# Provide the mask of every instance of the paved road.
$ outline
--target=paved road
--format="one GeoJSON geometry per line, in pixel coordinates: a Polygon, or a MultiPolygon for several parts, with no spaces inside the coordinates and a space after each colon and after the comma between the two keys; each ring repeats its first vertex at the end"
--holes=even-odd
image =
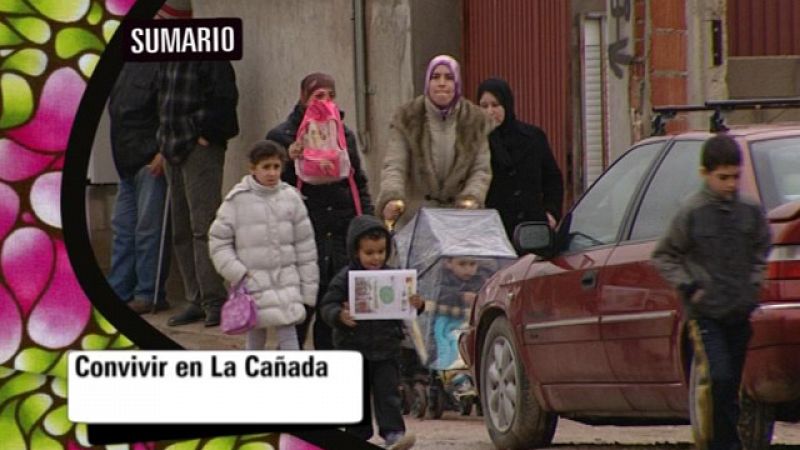
{"type": "MultiPolygon", "coordinates": [[[[631,427],[589,426],[562,418],[559,423],[551,450],[687,450],[692,448],[691,433],[688,426],[631,427]]],[[[474,415],[464,417],[455,412],[447,411],[441,420],[419,420],[406,416],[406,427],[418,436],[416,450],[494,450],[482,418],[474,415]]],[[[168,311],[142,317],[177,342],[190,349],[242,349],[244,338],[240,336],[227,336],[220,332],[218,327],[206,328],[200,323],[179,327],[166,327],[166,320],[178,308],[168,311]]],[[[779,423],[776,429],[773,450],[800,449],[800,424],[789,424],[779,423]]],[[[275,348],[274,333],[267,344],[267,348],[275,348]]]]}
{"type": "MultiPolygon", "coordinates": [[[[635,427],[591,426],[564,419],[559,422],[551,449],[558,450],[588,449],[593,450],[687,450],[692,448],[691,432],[688,426],[639,426],[635,427]]],[[[442,420],[419,420],[406,417],[406,427],[419,437],[414,450],[494,450],[482,419],[473,415],[465,418],[454,412],[447,412],[442,420]]],[[[791,449],[800,449],[800,424],[788,424],[778,423],[772,448],[776,450],[791,449]]]]}

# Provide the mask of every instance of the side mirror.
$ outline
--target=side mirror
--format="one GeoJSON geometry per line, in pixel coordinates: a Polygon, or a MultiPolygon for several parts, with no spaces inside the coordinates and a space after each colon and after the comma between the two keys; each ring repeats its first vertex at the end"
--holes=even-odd
{"type": "Polygon", "coordinates": [[[544,257],[548,257],[552,256],[554,249],[554,232],[549,226],[547,222],[542,221],[540,222],[523,222],[516,226],[514,233],[514,245],[521,254],[532,253],[544,257]]]}

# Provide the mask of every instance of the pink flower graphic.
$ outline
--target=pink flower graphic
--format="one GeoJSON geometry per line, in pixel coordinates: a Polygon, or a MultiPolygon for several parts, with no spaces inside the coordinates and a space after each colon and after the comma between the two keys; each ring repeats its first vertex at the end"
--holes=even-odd
{"type": "Polygon", "coordinates": [[[55,158],[51,155],[34,152],[9,139],[0,139],[0,179],[11,182],[21,181],[42,172],[55,158]]]}
{"type": "Polygon", "coordinates": [[[70,266],[63,242],[59,240],[54,240],[55,254],[55,268],[51,282],[47,290],[31,312],[28,322],[28,333],[32,340],[41,346],[54,349],[69,345],[78,338],[88,323],[91,313],[91,305],[78,283],[70,266]]]}
{"type": "Polygon", "coordinates": [[[279,445],[279,450],[323,450],[321,448],[309,443],[290,434],[286,433],[282,433],[280,436],[279,445]]]}
{"type": "Polygon", "coordinates": [[[86,85],[80,74],[71,68],[66,67],[54,71],[49,77],[45,83],[36,112],[29,122],[15,129],[8,131],[7,135],[19,143],[31,149],[49,152],[63,152],[66,148],[74,118],[86,85]]]}

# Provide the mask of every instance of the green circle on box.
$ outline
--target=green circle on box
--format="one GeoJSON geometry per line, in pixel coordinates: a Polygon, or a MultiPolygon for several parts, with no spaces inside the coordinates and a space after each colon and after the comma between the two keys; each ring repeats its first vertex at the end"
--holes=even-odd
{"type": "Polygon", "coordinates": [[[388,304],[393,302],[395,298],[393,288],[389,286],[385,286],[379,289],[379,297],[383,303],[388,304]]]}

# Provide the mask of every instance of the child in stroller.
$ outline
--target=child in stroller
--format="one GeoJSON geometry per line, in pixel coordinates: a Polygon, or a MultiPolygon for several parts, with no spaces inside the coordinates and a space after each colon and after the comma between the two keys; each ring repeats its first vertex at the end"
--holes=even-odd
{"type": "Polygon", "coordinates": [[[400,266],[418,270],[418,292],[426,301],[425,311],[407,326],[412,345],[408,345],[401,359],[401,391],[404,395],[404,412],[410,412],[417,417],[440,418],[445,410],[456,410],[467,416],[472,410],[473,404],[479,404],[477,393],[466,365],[458,353],[458,338],[461,330],[466,324],[473,304],[483,283],[499,269],[516,258],[516,253],[506,237],[501,220],[495,210],[434,209],[422,208],[417,216],[397,233],[396,241],[400,266]]]}

